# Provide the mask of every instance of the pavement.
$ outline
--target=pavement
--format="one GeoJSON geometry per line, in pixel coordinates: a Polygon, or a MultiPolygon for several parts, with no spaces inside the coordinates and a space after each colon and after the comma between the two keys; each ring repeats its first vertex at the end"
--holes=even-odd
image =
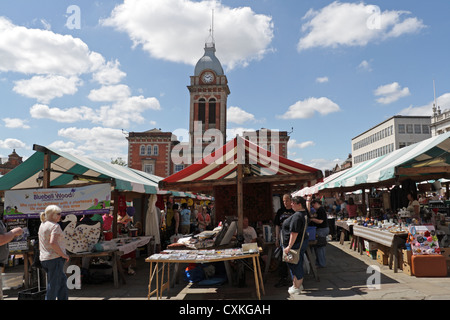
{"type": "MultiPolygon", "coordinates": [[[[303,283],[304,289],[301,295],[290,296],[287,291],[288,287],[276,288],[275,285],[278,281],[277,271],[269,272],[264,285],[266,294],[262,296],[262,302],[270,300],[366,300],[450,300],[450,277],[421,277],[409,276],[400,270],[396,273],[388,267],[380,264],[366,255],[361,255],[349,248],[349,241],[342,245],[335,240],[327,244],[327,267],[318,269],[320,280],[316,280],[312,273],[306,275],[303,283]],[[380,270],[379,274],[372,270],[380,270]]],[[[97,284],[83,284],[81,289],[74,289],[69,291],[69,300],[147,300],[149,276],[149,264],[144,261],[145,257],[139,257],[137,263],[134,275],[125,275],[126,284],[120,284],[119,288],[115,288],[112,280],[97,284]]],[[[214,287],[200,287],[180,279],[168,292],[164,292],[161,301],[176,301],[203,302],[207,300],[235,300],[242,301],[257,300],[253,273],[248,269],[245,278],[245,285],[240,287],[227,284],[214,287]]],[[[18,282],[22,274],[20,270],[21,265],[6,270],[7,283],[14,283],[14,276],[18,282]]],[[[4,300],[17,300],[19,291],[24,289],[16,287],[4,290],[4,300]]],[[[157,300],[154,295],[149,300],[157,300]]]]}

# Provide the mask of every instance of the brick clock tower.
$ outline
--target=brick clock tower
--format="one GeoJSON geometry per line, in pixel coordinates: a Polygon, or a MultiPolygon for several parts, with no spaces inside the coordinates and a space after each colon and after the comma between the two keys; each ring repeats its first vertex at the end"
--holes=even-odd
{"type": "MultiPolygon", "coordinates": [[[[210,129],[214,129],[219,130],[223,139],[222,144],[226,143],[227,102],[227,98],[230,93],[228,85],[228,81],[220,62],[215,55],[216,50],[214,40],[205,44],[205,52],[203,56],[197,63],[195,67],[194,76],[191,76],[191,83],[188,87],[190,94],[189,132],[192,151],[196,151],[195,145],[197,146],[202,145],[201,151],[213,141],[205,137],[205,132],[210,129]]],[[[195,160],[201,158],[202,155],[196,154],[195,160]]]]}

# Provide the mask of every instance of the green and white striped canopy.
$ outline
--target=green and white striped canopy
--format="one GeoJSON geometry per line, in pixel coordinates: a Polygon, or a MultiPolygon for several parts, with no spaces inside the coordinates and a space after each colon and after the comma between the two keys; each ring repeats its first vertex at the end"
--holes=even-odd
{"type": "MultiPolygon", "coordinates": [[[[50,187],[58,187],[85,184],[89,184],[95,182],[111,182],[116,191],[129,191],[148,194],[159,194],[158,183],[163,178],[137,170],[122,166],[71,154],[51,148],[46,148],[50,153],[50,187]]],[[[36,151],[33,155],[16,168],[0,178],[0,190],[13,190],[34,188],[38,188],[42,186],[42,182],[44,163],[44,153],[40,151],[36,151]]]]}
{"type": "Polygon", "coordinates": [[[319,190],[342,188],[349,188],[359,186],[380,184],[398,178],[410,178],[418,182],[427,180],[431,177],[435,179],[448,177],[450,169],[450,132],[445,133],[397,150],[389,154],[359,164],[334,179],[328,181],[319,186],[319,190]]]}

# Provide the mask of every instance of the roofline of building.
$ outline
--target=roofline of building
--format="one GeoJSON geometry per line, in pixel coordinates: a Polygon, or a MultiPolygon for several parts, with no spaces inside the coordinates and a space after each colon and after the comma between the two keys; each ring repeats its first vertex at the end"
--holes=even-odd
{"type": "Polygon", "coordinates": [[[395,118],[412,118],[421,119],[425,119],[427,118],[431,120],[431,116],[409,116],[395,115],[374,126],[362,133],[358,135],[351,139],[352,141],[357,138],[363,135],[377,127],[395,118]]]}

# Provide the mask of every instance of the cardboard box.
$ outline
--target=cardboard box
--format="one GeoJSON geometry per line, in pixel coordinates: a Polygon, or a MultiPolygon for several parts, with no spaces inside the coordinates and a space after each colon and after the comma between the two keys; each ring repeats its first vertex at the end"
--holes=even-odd
{"type": "Polygon", "coordinates": [[[405,249],[402,250],[402,255],[403,261],[407,263],[407,264],[411,264],[411,261],[412,251],[409,250],[409,251],[405,249]]]}
{"type": "Polygon", "coordinates": [[[388,255],[383,252],[382,250],[378,250],[377,253],[377,260],[380,264],[384,265],[388,265],[388,255]]]}
{"type": "Polygon", "coordinates": [[[408,274],[406,275],[412,276],[413,274],[412,275],[412,270],[411,265],[404,262],[402,266],[402,269],[403,273],[408,274]]]}
{"type": "Polygon", "coordinates": [[[366,240],[364,240],[364,246],[366,251],[368,251],[377,250],[378,248],[377,243],[375,242],[370,241],[366,240]]]}
{"type": "Polygon", "coordinates": [[[398,259],[397,264],[400,269],[404,268],[403,267],[403,264],[404,262],[402,249],[398,249],[397,255],[398,259]]]}

